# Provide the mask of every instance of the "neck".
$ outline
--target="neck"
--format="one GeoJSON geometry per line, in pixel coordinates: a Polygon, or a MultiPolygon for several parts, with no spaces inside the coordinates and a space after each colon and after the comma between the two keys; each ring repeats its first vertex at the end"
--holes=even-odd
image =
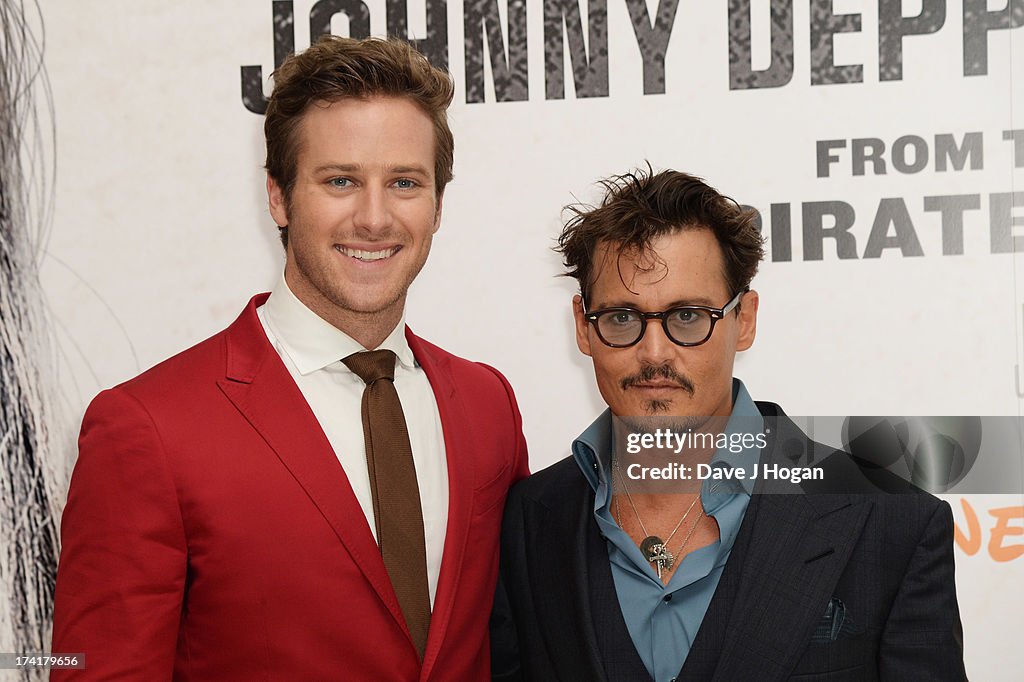
{"type": "Polygon", "coordinates": [[[392,332],[401,320],[403,307],[397,305],[395,311],[391,311],[369,314],[351,313],[345,310],[343,314],[328,315],[315,311],[328,322],[352,338],[365,348],[369,350],[373,350],[380,346],[383,342],[392,332]]]}
{"type": "Polygon", "coordinates": [[[678,515],[690,507],[695,498],[699,498],[699,490],[694,492],[663,493],[631,493],[632,497],[640,515],[646,521],[650,515],[652,519],[657,514],[678,515]]]}

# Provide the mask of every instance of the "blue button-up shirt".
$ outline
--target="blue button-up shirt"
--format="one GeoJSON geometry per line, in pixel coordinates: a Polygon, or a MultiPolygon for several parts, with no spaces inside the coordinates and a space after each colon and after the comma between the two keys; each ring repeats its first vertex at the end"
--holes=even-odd
{"type": "MultiPolygon", "coordinates": [[[[612,415],[607,409],[572,445],[573,455],[596,494],[594,514],[601,533],[607,540],[612,573],[622,614],[638,654],[656,682],[669,682],[678,674],[688,654],[717,586],[734,543],[749,502],[754,482],[748,479],[755,474],[761,453],[757,446],[733,453],[726,448],[718,449],[711,460],[711,467],[732,467],[746,469],[747,479],[723,481],[704,480],[701,487],[701,502],[707,514],[714,517],[720,529],[720,540],[687,554],[666,586],[630,536],[622,530],[611,515],[612,488],[611,483],[612,415]]],[[[741,381],[733,379],[733,411],[725,430],[725,434],[763,433],[764,421],[741,381]]]]}

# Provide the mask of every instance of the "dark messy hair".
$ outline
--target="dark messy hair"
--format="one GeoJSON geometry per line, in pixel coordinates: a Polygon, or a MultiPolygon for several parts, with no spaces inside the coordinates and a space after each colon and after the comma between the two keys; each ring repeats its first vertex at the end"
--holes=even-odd
{"type": "Polygon", "coordinates": [[[724,265],[723,275],[732,294],[748,288],[764,255],[763,244],[755,211],[741,206],[705,183],[702,179],[679,171],[667,170],[655,174],[648,163],[648,168],[600,180],[606,193],[598,207],[576,204],[564,208],[572,215],[564,226],[555,250],[562,255],[568,275],[578,281],[585,306],[589,304],[590,289],[593,283],[596,248],[603,243],[610,245],[609,255],[619,259],[625,254],[650,253],[653,240],[686,229],[708,229],[713,233],[722,250],[724,265]]]}

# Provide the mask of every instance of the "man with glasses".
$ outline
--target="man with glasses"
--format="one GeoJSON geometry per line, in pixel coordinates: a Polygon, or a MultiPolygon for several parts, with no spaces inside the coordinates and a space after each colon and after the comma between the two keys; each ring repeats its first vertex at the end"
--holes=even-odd
{"type": "Polygon", "coordinates": [[[764,252],[755,216],[695,177],[675,171],[637,172],[602,181],[607,193],[598,208],[569,207],[575,213],[560,235],[559,249],[581,292],[572,300],[578,348],[592,359],[599,391],[609,408],[572,443],[572,455],[517,485],[509,495],[503,527],[500,582],[492,618],[492,666],[496,680],[771,680],[964,679],[960,622],[953,579],[952,520],[949,505],[927,494],[879,495],[850,490],[849,482],[862,480],[847,459],[809,441],[775,404],[754,402],[733,372],[734,357],[754,342],[759,296],[749,287],[764,252]],[[792,462],[808,451],[830,473],[841,472],[840,483],[815,482],[815,494],[761,494],[806,492],[791,481],[766,481],[768,467],[792,462]]]}

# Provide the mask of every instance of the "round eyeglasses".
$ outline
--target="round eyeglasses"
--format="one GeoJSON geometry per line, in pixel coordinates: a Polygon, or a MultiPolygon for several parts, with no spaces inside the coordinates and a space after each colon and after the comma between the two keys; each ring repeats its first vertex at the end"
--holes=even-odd
{"type": "Polygon", "coordinates": [[[645,312],[625,307],[613,307],[584,313],[584,318],[593,325],[600,340],[606,345],[616,348],[625,348],[638,344],[645,334],[648,319],[660,319],[666,336],[677,345],[688,347],[701,345],[711,337],[716,322],[722,319],[737,306],[746,290],[741,290],[722,309],[705,306],[679,306],[660,312],[645,312]]]}

